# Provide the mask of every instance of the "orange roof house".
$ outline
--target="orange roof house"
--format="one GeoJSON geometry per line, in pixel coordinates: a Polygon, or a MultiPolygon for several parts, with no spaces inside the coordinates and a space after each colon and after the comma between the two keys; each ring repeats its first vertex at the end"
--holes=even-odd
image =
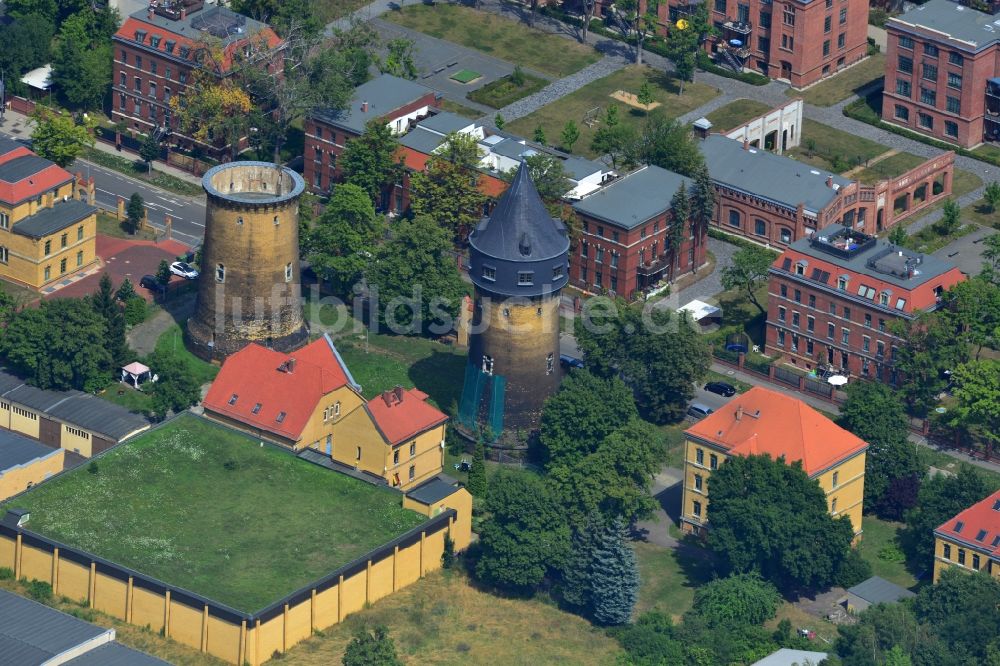
{"type": "Polygon", "coordinates": [[[755,386],[742,395],[737,395],[726,405],[686,430],[685,479],[683,492],[682,523],[691,532],[706,526],[710,474],[729,456],[766,454],[775,459],[782,458],[788,463],[800,462],[807,475],[818,482],[826,494],[832,515],[850,515],[856,532],[860,534],[866,442],[840,427],[802,401],[782,393],[755,386]]]}
{"type": "Polygon", "coordinates": [[[934,581],[938,581],[941,571],[953,566],[972,571],[984,571],[1000,580],[1000,490],[966,509],[944,523],[934,530],[935,544],[934,581]]]}
{"type": "Polygon", "coordinates": [[[393,486],[408,487],[426,480],[442,471],[444,431],[448,416],[427,402],[427,395],[416,389],[395,388],[367,401],[329,336],[325,336],[292,353],[282,353],[253,343],[228,357],[203,401],[206,416],[254,435],[261,439],[289,448],[314,461],[326,465],[339,464],[393,486]]]}

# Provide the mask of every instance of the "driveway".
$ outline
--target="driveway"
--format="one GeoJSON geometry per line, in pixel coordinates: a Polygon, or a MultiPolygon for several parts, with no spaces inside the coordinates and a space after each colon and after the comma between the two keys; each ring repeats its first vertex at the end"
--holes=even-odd
{"type": "Polygon", "coordinates": [[[653,516],[649,519],[637,522],[633,528],[633,539],[647,542],[668,548],[676,548],[680,542],[668,532],[671,521],[675,526],[679,524],[683,473],[682,469],[664,466],[655,477],[651,488],[651,492],[659,505],[653,516]]]}
{"type": "Polygon", "coordinates": [[[985,247],[983,240],[997,232],[993,229],[984,227],[974,232],[961,237],[944,247],[932,253],[933,256],[955,264],[962,272],[968,275],[976,275],[981,272],[983,260],[982,254],[985,247]]]}

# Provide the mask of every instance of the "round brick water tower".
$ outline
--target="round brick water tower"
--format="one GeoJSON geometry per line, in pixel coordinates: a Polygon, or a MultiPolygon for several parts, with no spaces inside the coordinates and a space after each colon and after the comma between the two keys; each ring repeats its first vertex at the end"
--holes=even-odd
{"type": "Polygon", "coordinates": [[[188,321],[188,340],[193,352],[204,359],[223,359],[252,341],[284,352],[296,349],[307,341],[308,334],[303,320],[300,287],[298,223],[300,198],[304,190],[304,180],[288,168],[265,162],[244,161],[219,165],[206,172],[202,181],[207,197],[205,232],[201,261],[201,274],[195,313],[188,321]]]}

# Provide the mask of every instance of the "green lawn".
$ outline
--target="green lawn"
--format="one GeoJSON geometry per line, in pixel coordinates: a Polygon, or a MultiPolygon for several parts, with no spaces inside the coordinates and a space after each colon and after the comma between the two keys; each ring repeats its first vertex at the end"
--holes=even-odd
{"type": "MultiPolygon", "coordinates": [[[[758,344],[763,350],[765,343],[765,328],[766,314],[761,312],[750,300],[745,290],[739,289],[735,289],[722,292],[710,300],[715,302],[721,308],[723,313],[719,331],[712,334],[712,338],[724,338],[726,334],[740,332],[749,336],[753,344],[758,344]]],[[[768,287],[764,283],[753,294],[766,310],[768,299],[768,287]]],[[[725,265],[718,268],[724,269],[725,265]]]]}
{"type": "Polygon", "coordinates": [[[1000,229],[1000,208],[990,211],[985,199],[981,199],[976,202],[962,208],[962,218],[963,222],[971,222],[982,226],[1000,229]]]}
{"type": "MultiPolygon", "coordinates": [[[[952,184],[952,198],[957,198],[977,189],[983,185],[983,181],[977,174],[956,168],[954,172],[952,184]]],[[[943,199],[934,204],[907,218],[904,223],[908,225],[930,213],[931,212],[943,207],[945,200],[943,199]]]]}
{"type": "Polygon", "coordinates": [[[443,110],[465,117],[472,119],[478,119],[484,114],[476,109],[458,103],[446,98],[441,98],[438,102],[438,106],[443,110]]]}
{"type": "Polygon", "coordinates": [[[473,70],[463,69],[448,77],[460,83],[466,84],[479,78],[483,75],[473,70]]]}
{"type": "Polygon", "coordinates": [[[154,164],[153,172],[148,172],[144,163],[104,152],[95,148],[84,148],[81,158],[94,163],[125,174],[153,185],[181,195],[194,196],[201,196],[204,192],[201,186],[188,181],[158,170],[154,164]]]}
{"type": "Polygon", "coordinates": [[[152,408],[152,399],[150,394],[136,389],[129,385],[117,382],[113,382],[106,388],[104,392],[99,394],[102,399],[119,405],[133,412],[141,414],[148,414],[152,408]]]}
{"type": "Polygon", "coordinates": [[[897,532],[903,525],[899,523],[885,521],[873,516],[865,515],[862,522],[863,536],[860,545],[860,551],[863,558],[871,564],[874,574],[892,582],[907,588],[913,588],[917,582],[916,578],[906,569],[905,558],[896,541],[897,532]]]}
{"type": "Polygon", "coordinates": [[[957,239],[976,231],[979,227],[974,224],[963,224],[950,234],[942,235],[931,225],[924,228],[915,234],[908,236],[904,245],[909,248],[927,254],[932,253],[944,247],[957,239]]]}
{"type": "Polygon", "coordinates": [[[873,141],[836,129],[806,118],[803,123],[801,138],[801,145],[788,151],[789,155],[820,168],[837,173],[845,172],[856,166],[863,164],[868,160],[887,151],[886,147],[873,141]]]}
{"type": "Polygon", "coordinates": [[[634,543],[640,571],[641,584],[638,601],[635,608],[635,616],[655,608],[672,615],[676,621],[693,605],[694,588],[711,580],[713,576],[707,553],[695,548],[683,546],[676,549],[670,549],[647,543],[634,543]]]}
{"type": "Polygon", "coordinates": [[[853,174],[852,178],[866,184],[874,184],[881,180],[895,178],[925,162],[925,158],[904,152],[895,154],[853,174]]]}
{"type": "Polygon", "coordinates": [[[599,60],[600,55],[591,47],[567,40],[560,36],[533,29],[524,24],[486,12],[455,4],[414,5],[384,14],[382,18],[429,35],[484,52],[492,56],[560,78],[575,72],[599,60]]]}
{"type": "Polygon", "coordinates": [[[541,126],[551,145],[557,145],[564,127],[569,120],[574,121],[580,132],[580,137],[573,147],[572,152],[594,158],[599,156],[589,148],[599,124],[589,126],[584,123],[584,116],[596,109],[600,120],[610,104],[618,105],[621,122],[640,127],[646,118],[646,113],[610,96],[619,89],[636,95],[644,82],[649,81],[654,100],[661,105],[650,113],[660,113],[669,118],[675,118],[704,104],[718,95],[719,91],[705,84],[695,83],[685,83],[683,96],[677,94],[679,89],[676,81],[662,72],[643,66],[630,66],[582,87],[573,93],[539,109],[525,117],[506,124],[505,129],[522,136],[531,137],[536,127],[541,126]]]}
{"type": "Polygon", "coordinates": [[[759,101],[748,99],[738,99],[711,112],[706,117],[713,125],[713,131],[726,131],[737,127],[769,111],[771,107],[759,101]]]}
{"type": "Polygon", "coordinates": [[[877,81],[884,78],[885,64],[885,54],[877,53],[864,61],[849,68],[805,90],[796,90],[789,88],[785,93],[791,97],[801,97],[805,102],[817,106],[831,106],[853,95],[858,94],[859,90],[867,87],[877,81]]]}
{"type": "Polygon", "coordinates": [[[524,78],[523,85],[518,86],[512,80],[511,76],[502,77],[478,89],[467,94],[469,100],[498,109],[537,92],[544,88],[549,83],[545,79],[527,74],[523,74],[524,78]]]}
{"type": "Polygon", "coordinates": [[[246,612],[255,611],[422,523],[425,517],[402,508],[399,494],[310,464],[274,447],[259,447],[257,441],[192,415],[185,415],[17,498],[17,506],[31,511],[29,529],[246,612]]]}
{"type": "Polygon", "coordinates": [[[149,229],[145,229],[134,235],[125,230],[123,223],[115,217],[104,212],[98,212],[97,217],[97,233],[113,237],[134,240],[155,240],[155,232],[149,229]]]}
{"type": "Polygon", "coordinates": [[[677,424],[660,426],[659,428],[664,437],[664,446],[666,457],[665,462],[668,466],[680,468],[683,467],[684,443],[685,440],[684,431],[688,424],[682,423],[677,424]]]}
{"type": "Polygon", "coordinates": [[[184,364],[186,372],[195,378],[199,384],[211,383],[218,373],[219,367],[204,361],[190,352],[184,344],[182,327],[183,323],[169,327],[157,340],[155,350],[161,352],[170,352],[184,364]]]}

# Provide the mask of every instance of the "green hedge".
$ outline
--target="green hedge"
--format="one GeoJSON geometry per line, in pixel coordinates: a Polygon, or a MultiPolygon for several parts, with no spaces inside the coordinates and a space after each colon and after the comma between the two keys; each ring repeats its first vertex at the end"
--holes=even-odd
{"type": "Polygon", "coordinates": [[[776,257],[782,253],[772,248],[764,248],[760,244],[754,243],[740,236],[727,233],[715,227],[709,226],[707,233],[709,237],[735,245],[742,248],[749,248],[766,249],[776,257]]]}
{"type": "Polygon", "coordinates": [[[872,96],[876,95],[881,99],[882,89],[870,94],[865,98],[861,98],[845,106],[843,110],[844,115],[886,131],[908,138],[945,151],[954,151],[956,155],[964,156],[1000,167],[1000,157],[995,157],[974,152],[955,145],[934,139],[913,131],[883,121],[870,100],[872,96]]]}
{"type": "Polygon", "coordinates": [[[518,100],[540,91],[548,84],[547,80],[525,73],[524,78],[524,85],[518,87],[513,81],[511,75],[504,76],[476,90],[467,93],[466,97],[471,100],[491,107],[495,109],[500,109],[518,100]]]}
{"type": "Polygon", "coordinates": [[[131,176],[155,186],[178,194],[190,196],[197,196],[203,193],[203,189],[199,186],[166,173],[154,169],[147,174],[145,164],[138,160],[131,160],[104,152],[95,148],[86,148],[81,156],[84,159],[99,165],[131,176]]]}

